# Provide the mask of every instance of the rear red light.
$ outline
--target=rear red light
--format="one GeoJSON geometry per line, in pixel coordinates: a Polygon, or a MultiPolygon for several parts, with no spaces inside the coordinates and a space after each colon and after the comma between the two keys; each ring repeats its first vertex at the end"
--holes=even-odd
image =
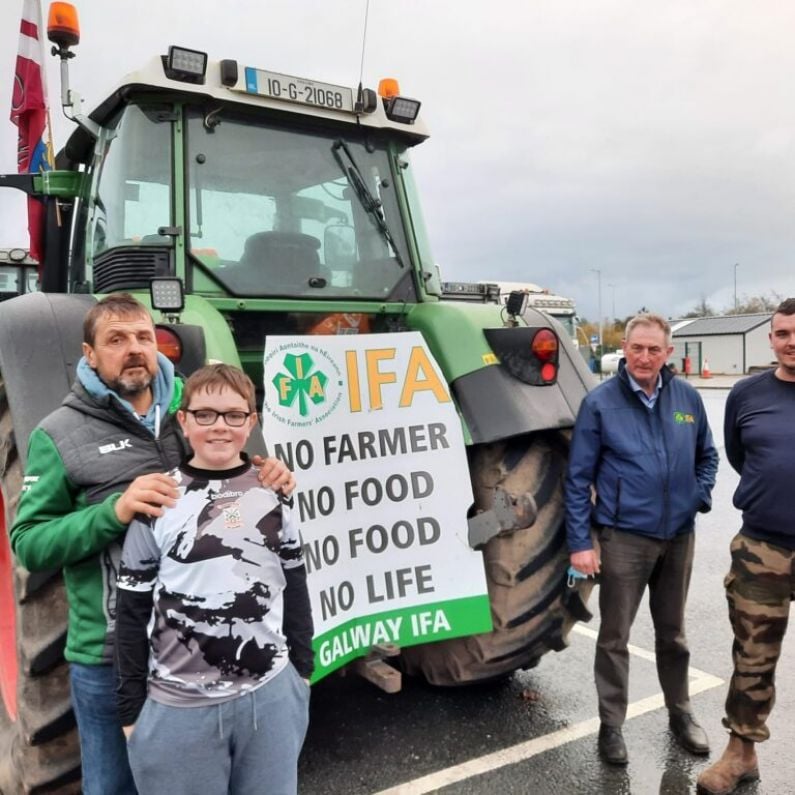
{"type": "Polygon", "coordinates": [[[166,356],[172,363],[177,364],[180,362],[183,353],[181,341],[176,333],[166,328],[158,326],[156,329],[156,341],[159,352],[166,356]]]}
{"type": "Polygon", "coordinates": [[[555,381],[557,372],[557,368],[556,365],[550,362],[546,362],[541,368],[541,377],[544,382],[549,383],[555,381]]]}
{"type": "Polygon", "coordinates": [[[548,329],[541,329],[534,336],[531,347],[534,354],[541,362],[551,362],[556,359],[558,350],[558,340],[554,332],[548,329]]]}

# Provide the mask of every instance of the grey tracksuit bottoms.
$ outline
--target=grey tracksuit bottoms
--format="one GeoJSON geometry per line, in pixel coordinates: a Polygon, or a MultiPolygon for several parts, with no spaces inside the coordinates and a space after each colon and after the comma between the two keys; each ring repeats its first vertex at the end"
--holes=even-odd
{"type": "Polygon", "coordinates": [[[297,791],[297,763],[308,725],[309,688],[289,662],[272,680],[250,692],[219,704],[193,707],[173,707],[147,699],[128,743],[128,753],[136,786],[140,795],[275,795],[294,795],[297,791]]]}

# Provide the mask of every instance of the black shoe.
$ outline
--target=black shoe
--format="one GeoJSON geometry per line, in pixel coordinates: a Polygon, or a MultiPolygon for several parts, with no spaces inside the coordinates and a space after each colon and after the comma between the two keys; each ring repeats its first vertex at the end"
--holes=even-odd
{"type": "Polygon", "coordinates": [[[628,762],[628,755],[621,728],[609,726],[601,723],[598,738],[598,746],[599,752],[603,759],[609,763],[615,765],[626,765],[628,762]]]}
{"type": "Polygon", "coordinates": [[[669,726],[678,743],[686,750],[696,755],[708,755],[710,750],[707,736],[704,730],[690,713],[669,712],[669,726]]]}

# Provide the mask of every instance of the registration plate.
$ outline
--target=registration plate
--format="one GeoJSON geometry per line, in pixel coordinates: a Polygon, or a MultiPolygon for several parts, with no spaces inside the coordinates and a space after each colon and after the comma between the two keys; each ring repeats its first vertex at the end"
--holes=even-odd
{"type": "Polygon", "coordinates": [[[246,93],[264,96],[275,99],[334,110],[353,112],[353,93],[350,88],[319,82],[268,71],[245,67],[246,93]]]}

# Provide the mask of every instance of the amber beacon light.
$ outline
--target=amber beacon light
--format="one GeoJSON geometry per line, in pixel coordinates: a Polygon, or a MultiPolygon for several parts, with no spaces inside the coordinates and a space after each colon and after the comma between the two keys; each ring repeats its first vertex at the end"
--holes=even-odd
{"type": "Polygon", "coordinates": [[[48,39],[62,48],[67,48],[77,45],[80,39],[80,33],[77,9],[74,5],[64,2],[53,2],[50,6],[48,16],[47,29],[48,39]]]}

